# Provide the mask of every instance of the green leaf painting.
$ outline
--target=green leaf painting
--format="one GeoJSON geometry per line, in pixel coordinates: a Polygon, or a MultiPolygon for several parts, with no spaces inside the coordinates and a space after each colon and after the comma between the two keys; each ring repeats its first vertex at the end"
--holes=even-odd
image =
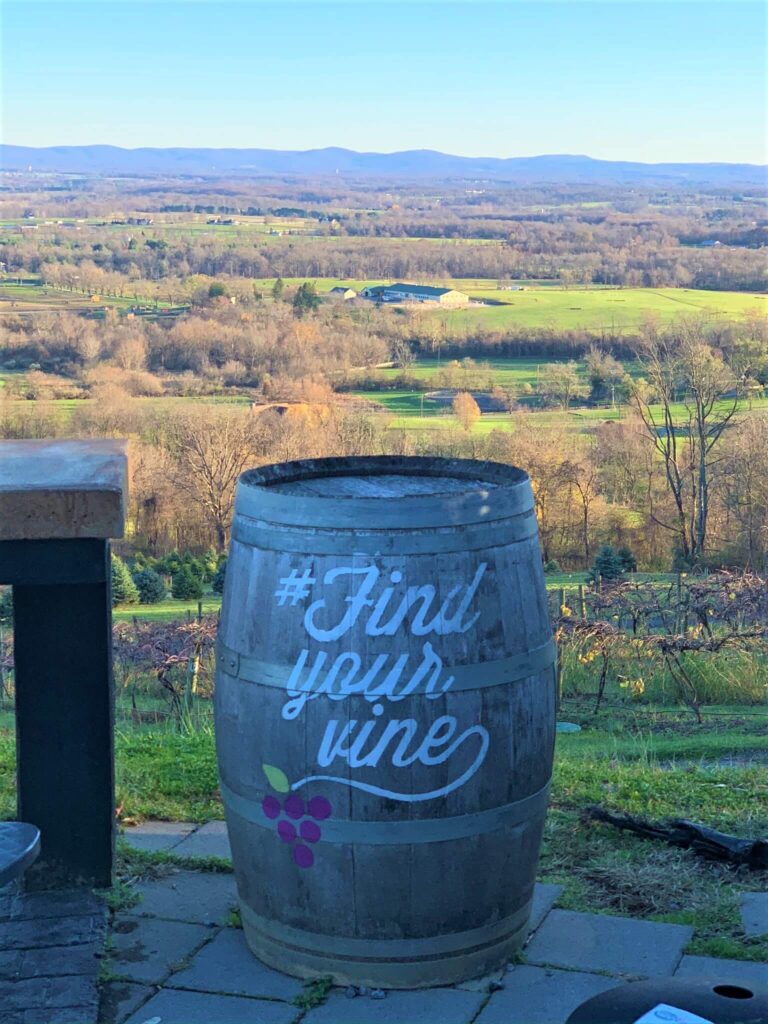
{"type": "Polygon", "coordinates": [[[264,772],[271,787],[276,791],[282,793],[290,792],[290,785],[288,779],[284,772],[280,769],[272,765],[264,764],[262,766],[264,772]]]}

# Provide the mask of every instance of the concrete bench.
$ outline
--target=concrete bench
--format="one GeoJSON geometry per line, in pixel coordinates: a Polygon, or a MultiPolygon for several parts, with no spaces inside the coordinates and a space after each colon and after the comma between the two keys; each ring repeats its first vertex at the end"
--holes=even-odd
{"type": "Polygon", "coordinates": [[[123,536],[127,491],[125,441],[0,441],[0,583],[13,585],[18,789],[18,818],[37,827],[45,838],[43,852],[27,879],[28,885],[62,886],[111,884],[114,843],[114,689],[112,671],[110,538],[123,536]]]}

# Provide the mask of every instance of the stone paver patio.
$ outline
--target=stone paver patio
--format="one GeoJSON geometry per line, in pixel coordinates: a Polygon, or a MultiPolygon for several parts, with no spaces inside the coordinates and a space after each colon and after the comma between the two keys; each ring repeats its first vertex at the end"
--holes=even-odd
{"type": "MultiPolygon", "coordinates": [[[[551,885],[536,886],[530,938],[522,960],[488,977],[433,990],[374,993],[334,988],[323,1004],[302,1009],[295,1001],[306,991],[301,981],[264,966],[252,956],[232,913],[237,901],[233,874],[170,868],[163,877],[138,884],[140,903],[114,915],[106,957],[99,959],[105,919],[104,907],[85,892],[76,903],[72,894],[29,894],[26,912],[17,896],[0,903],[0,1024],[96,1024],[96,980],[102,963],[100,1024],[563,1024],[571,1012],[585,1000],[625,981],[650,976],[707,977],[737,984],[768,984],[768,969],[763,964],[683,955],[692,932],[689,927],[553,909],[561,889],[551,885]],[[26,945],[10,948],[20,937],[26,945]]],[[[228,846],[222,823],[212,822],[205,826],[147,823],[123,837],[136,848],[200,857],[227,856],[228,846]]],[[[745,900],[745,928],[762,901],[745,900]]]]}

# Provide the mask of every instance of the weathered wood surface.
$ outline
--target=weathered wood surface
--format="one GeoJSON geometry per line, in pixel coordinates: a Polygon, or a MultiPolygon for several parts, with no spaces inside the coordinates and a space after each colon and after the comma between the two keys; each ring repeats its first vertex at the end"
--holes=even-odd
{"type": "Polygon", "coordinates": [[[0,540],[95,538],[122,538],[124,531],[127,483],[126,442],[113,440],[61,440],[51,441],[14,440],[0,442],[0,540]]]}
{"type": "Polygon", "coordinates": [[[255,954],[280,969],[304,976],[332,974],[338,981],[406,988],[451,983],[489,970],[509,959],[525,937],[552,762],[554,738],[554,655],[530,484],[521,471],[486,463],[390,458],[317,461],[246,474],[239,486],[222,613],[216,694],[216,725],[220,771],[246,935],[255,954]],[[281,802],[325,798],[332,807],[317,841],[283,841],[277,831],[279,820],[300,828],[284,806],[278,819],[269,818],[262,802],[269,796],[281,802]],[[312,866],[303,867],[294,860],[299,845],[311,851],[312,866]],[[268,778],[263,765],[279,769],[268,778]]]}

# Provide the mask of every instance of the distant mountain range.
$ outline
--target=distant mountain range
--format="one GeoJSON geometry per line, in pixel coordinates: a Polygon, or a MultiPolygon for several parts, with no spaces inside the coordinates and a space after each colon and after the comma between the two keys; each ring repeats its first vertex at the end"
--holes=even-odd
{"type": "Polygon", "coordinates": [[[455,156],[430,150],[413,150],[391,153],[363,153],[336,147],[303,151],[256,149],[157,148],[125,149],[106,145],[34,147],[0,145],[0,168],[7,171],[59,172],[82,174],[145,176],[156,175],[207,177],[294,176],[298,177],[337,176],[352,178],[413,179],[417,178],[508,181],[512,183],[677,184],[705,184],[725,186],[766,185],[766,167],[761,165],[718,163],[645,163],[599,160],[577,155],[551,155],[505,158],[455,156]]]}

